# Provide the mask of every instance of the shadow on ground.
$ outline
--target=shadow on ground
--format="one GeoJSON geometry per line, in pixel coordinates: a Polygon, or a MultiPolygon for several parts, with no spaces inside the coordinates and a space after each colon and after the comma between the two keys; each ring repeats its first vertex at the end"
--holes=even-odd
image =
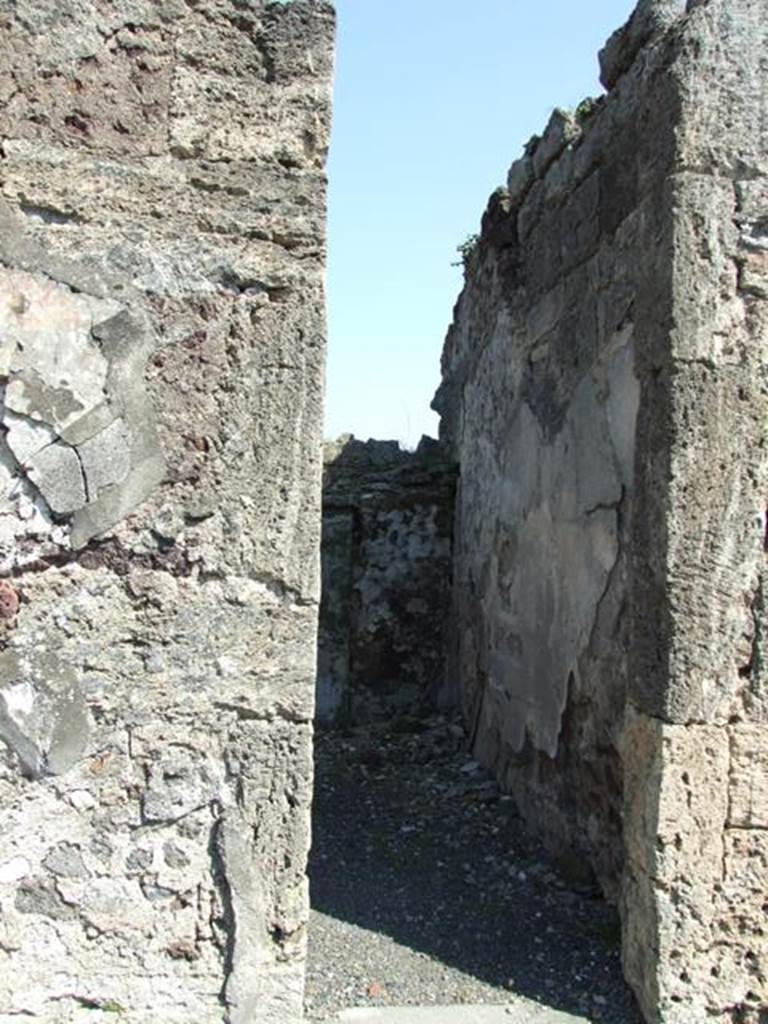
{"type": "Polygon", "coordinates": [[[536,844],[525,833],[512,805],[463,750],[463,739],[457,726],[434,718],[428,727],[392,735],[321,733],[316,743],[316,780],[310,877],[313,914],[308,975],[309,1014],[322,1018],[322,1011],[369,1003],[502,1002],[516,995],[609,1024],[636,1024],[640,1019],[620,971],[618,922],[614,911],[593,893],[576,892],[561,880],[536,844]]]}

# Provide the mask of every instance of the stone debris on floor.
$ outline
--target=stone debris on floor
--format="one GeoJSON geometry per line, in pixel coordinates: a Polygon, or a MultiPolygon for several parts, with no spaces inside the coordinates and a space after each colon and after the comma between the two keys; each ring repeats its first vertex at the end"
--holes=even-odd
{"type": "Polygon", "coordinates": [[[482,1023],[468,1008],[486,1005],[491,1013],[510,1007],[530,1017],[506,1015],[506,1020],[546,1024],[580,1020],[608,1024],[638,1024],[640,1017],[621,974],[618,917],[591,882],[565,877],[526,831],[511,800],[466,752],[464,731],[458,723],[437,715],[423,721],[403,717],[386,725],[320,732],[316,739],[314,843],[310,860],[311,916],[305,1014],[310,1021],[329,1021],[342,1011],[404,1007],[458,1007],[468,1024],[482,1023]]]}

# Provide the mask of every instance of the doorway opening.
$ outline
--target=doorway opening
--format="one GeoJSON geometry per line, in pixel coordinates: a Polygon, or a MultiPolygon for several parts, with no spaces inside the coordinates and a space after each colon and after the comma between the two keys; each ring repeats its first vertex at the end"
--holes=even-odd
{"type": "Polygon", "coordinates": [[[416,453],[403,452],[395,442],[345,440],[326,449],[324,495],[323,582],[320,629],[312,852],[310,857],[311,917],[306,996],[306,1019],[316,1022],[353,1007],[504,1005],[534,1014],[543,1010],[571,1015],[572,1020],[638,1024],[641,1019],[621,974],[619,920],[592,876],[567,858],[553,859],[526,827],[512,798],[474,756],[454,689],[445,679],[446,651],[450,647],[451,539],[456,469],[436,442],[423,441],[416,453]]]}

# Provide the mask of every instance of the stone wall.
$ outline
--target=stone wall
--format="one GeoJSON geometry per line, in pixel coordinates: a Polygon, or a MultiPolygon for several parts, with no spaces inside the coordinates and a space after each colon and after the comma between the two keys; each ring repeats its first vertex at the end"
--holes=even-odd
{"type": "Polygon", "coordinates": [[[288,1022],[301,1017],[307,900],[305,861],[308,846],[320,515],[320,433],[324,347],[324,165],[329,126],[334,18],[330,4],[305,0],[286,5],[228,0],[0,0],[0,364],[1,394],[0,498],[0,801],[0,1016],[49,1022],[113,1020],[119,1011],[135,1024],[288,1022]]]}
{"type": "Polygon", "coordinates": [[[452,512],[455,471],[438,444],[424,437],[416,453],[403,452],[395,441],[360,441],[347,437],[326,446],[323,494],[322,593],[320,616],[317,709],[319,721],[360,723],[422,714],[448,698],[444,691],[444,642],[450,599],[452,512]]]}
{"type": "Polygon", "coordinates": [[[623,914],[625,969],[648,1020],[676,1024],[713,1019],[762,1023],[768,1010],[768,952],[764,930],[768,872],[766,767],[765,536],[768,313],[768,75],[768,3],[764,0],[645,0],[600,55],[607,96],[581,104],[574,114],[557,111],[491,199],[477,246],[466,254],[466,281],[443,354],[443,381],[434,405],[442,415],[441,434],[460,463],[456,516],[451,673],[459,685],[476,755],[492,766],[553,850],[590,865],[623,914]]]}

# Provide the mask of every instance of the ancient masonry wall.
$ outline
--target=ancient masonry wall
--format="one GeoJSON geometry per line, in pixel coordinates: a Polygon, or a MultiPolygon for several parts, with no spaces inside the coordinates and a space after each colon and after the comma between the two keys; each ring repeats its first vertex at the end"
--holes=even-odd
{"type": "Polygon", "coordinates": [[[768,666],[765,605],[768,384],[768,3],[764,0],[645,0],[600,56],[607,95],[568,114],[555,112],[542,138],[533,140],[489,205],[478,244],[467,256],[466,281],[446,343],[436,408],[442,413],[442,435],[460,462],[455,533],[452,675],[458,680],[476,755],[492,766],[554,849],[589,863],[623,912],[625,971],[650,1022],[764,1021],[768,1006],[765,893],[768,889],[768,666]]]}
{"type": "Polygon", "coordinates": [[[425,438],[415,453],[401,450],[397,442],[357,440],[348,436],[326,446],[323,494],[322,584],[318,660],[317,719],[329,723],[365,723],[420,715],[451,699],[444,691],[444,648],[451,593],[451,539],[455,468],[437,443],[425,438]]]}
{"type": "Polygon", "coordinates": [[[2,439],[0,443],[0,738],[0,1017],[55,1022],[114,1020],[117,1011],[136,1024],[290,1022],[301,1015],[307,900],[305,861],[308,846],[320,515],[320,428],[324,347],[324,165],[330,118],[333,12],[327,3],[217,0],[0,0],[0,359],[2,439]]]}

